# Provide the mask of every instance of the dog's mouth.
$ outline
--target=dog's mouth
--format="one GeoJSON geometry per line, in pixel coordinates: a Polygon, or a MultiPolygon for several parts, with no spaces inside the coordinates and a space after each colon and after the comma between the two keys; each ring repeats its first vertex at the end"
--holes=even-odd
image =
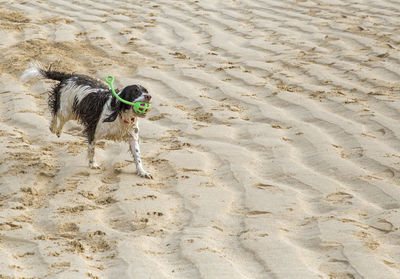
{"type": "Polygon", "coordinates": [[[152,98],[150,94],[144,93],[146,94],[143,94],[133,102],[132,107],[132,111],[135,115],[139,117],[144,118],[151,109],[151,104],[150,102],[151,98],[152,98]]]}
{"type": "Polygon", "coordinates": [[[132,111],[135,115],[139,117],[144,118],[151,109],[151,104],[148,102],[135,102],[133,106],[131,107],[132,111]]]}

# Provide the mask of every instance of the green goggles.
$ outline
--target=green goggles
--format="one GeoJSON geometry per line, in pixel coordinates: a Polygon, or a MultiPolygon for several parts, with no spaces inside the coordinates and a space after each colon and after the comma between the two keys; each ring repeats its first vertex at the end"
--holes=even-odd
{"type": "Polygon", "coordinates": [[[132,106],[134,112],[139,115],[144,115],[151,110],[151,104],[147,102],[130,102],[123,99],[116,93],[113,86],[114,78],[115,77],[108,75],[105,79],[106,83],[109,84],[111,90],[116,98],[120,101],[124,103],[132,106]]]}

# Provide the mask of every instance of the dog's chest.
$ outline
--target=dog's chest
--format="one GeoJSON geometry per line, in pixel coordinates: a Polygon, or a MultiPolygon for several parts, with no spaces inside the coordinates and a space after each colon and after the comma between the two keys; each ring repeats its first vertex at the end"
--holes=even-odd
{"type": "Polygon", "coordinates": [[[117,141],[123,141],[127,139],[130,135],[130,134],[136,126],[138,119],[136,118],[129,119],[129,122],[126,120],[119,118],[118,118],[113,122],[103,122],[97,127],[96,132],[96,139],[105,139],[117,141]]]}

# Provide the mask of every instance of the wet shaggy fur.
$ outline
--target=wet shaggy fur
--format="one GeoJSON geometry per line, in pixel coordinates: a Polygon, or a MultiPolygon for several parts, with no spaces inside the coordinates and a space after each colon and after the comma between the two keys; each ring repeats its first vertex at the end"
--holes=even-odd
{"type": "MultiPolygon", "coordinates": [[[[97,91],[89,94],[85,97],[79,102],[77,98],[74,99],[73,108],[73,113],[79,117],[80,122],[84,125],[85,129],[84,132],[88,138],[88,142],[92,142],[94,140],[95,130],[98,124],[103,108],[107,101],[110,97],[110,91],[97,91]]],[[[116,99],[113,95],[111,98],[116,99]]]]}
{"type": "Polygon", "coordinates": [[[109,96],[112,93],[107,86],[103,83],[99,81],[84,75],[73,74],[69,74],[57,71],[39,69],[42,76],[48,79],[56,80],[61,82],[54,86],[53,90],[49,92],[48,100],[48,104],[52,114],[55,115],[59,108],[60,102],[60,90],[65,84],[69,79],[73,78],[76,85],[79,86],[89,86],[93,88],[103,89],[109,92],[109,96]]]}
{"type": "MultiPolygon", "coordinates": [[[[50,131],[60,137],[63,126],[68,120],[76,120],[83,124],[85,133],[87,137],[89,146],[88,150],[89,164],[90,167],[97,167],[94,158],[95,141],[99,139],[109,139],[117,141],[128,140],[137,168],[138,175],[152,179],[152,176],[143,169],[140,158],[138,118],[144,116],[136,114],[131,106],[117,100],[106,84],[98,80],[85,75],[72,74],[56,71],[50,69],[46,70],[39,66],[34,66],[26,70],[20,78],[25,81],[35,77],[55,80],[59,81],[49,93],[48,100],[48,105],[53,117],[50,126],[50,131]]],[[[139,85],[129,85],[121,91],[115,90],[121,98],[131,102],[142,101],[150,101],[151,97],[143,86],[139,85]]]]}

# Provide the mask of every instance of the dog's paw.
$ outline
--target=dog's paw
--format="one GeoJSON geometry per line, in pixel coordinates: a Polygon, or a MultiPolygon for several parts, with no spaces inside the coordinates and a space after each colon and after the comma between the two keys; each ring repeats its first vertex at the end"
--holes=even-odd
{"type": "Polygon", "coordinates": [[[89,168],[94,169],[98,169],[101,167],[95,162],[91,162],[93,163],[89,162],[89,168]]]}
{"type": "Polygon", "coordinates": [[[153,176],[149,173],[143,170],[141,171],[137,171],[137,174],[141,177],[149,179],[153,179],[153,176]]]}

